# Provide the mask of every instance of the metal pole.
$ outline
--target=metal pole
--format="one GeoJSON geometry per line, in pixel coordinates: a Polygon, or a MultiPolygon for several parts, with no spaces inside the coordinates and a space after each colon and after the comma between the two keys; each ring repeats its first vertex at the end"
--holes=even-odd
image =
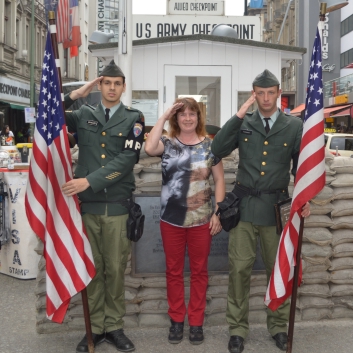
{"type": "Polygon", "coordinates": [[[303,234],[304,223],[304,219],[301,215],[300,226],[298,240],[296,258],[296,266],[295,264],[292,292],[291,299],[290,312],[288,332],[287,350],[286,353],[292,353],[292,348],[294,329],[295,315],[297,295],[299,273],[301,261],[301,253],[303,234]]]}
{"type": "Polygon", "coordinates": [[[247,16],[248,15],[247,6],[247,1],[249,0],[244,0],[244,16],[247,16]]]}
{"type": "Polygon", "coordinates": [[[35,0],[32,0],[31,15],[31,20],[30,35],[31,39],[30,44],[31,42],[30,55],[30,107],[34,107],[34,97],[35,93],[34,84],[34,55],[36,46],[35,45],[34,23],[34,13],[35,5],[34,7],[35,0]]]}
{"type": "Polygon", "coordinates": [[[289,10],[291,3],[292,0],[289,0],[286,11],[281,27],[279,35],[277,40],[277,44],[279,43],[283,30],[285,23],[286,19],[288,15],[289,10]]]}

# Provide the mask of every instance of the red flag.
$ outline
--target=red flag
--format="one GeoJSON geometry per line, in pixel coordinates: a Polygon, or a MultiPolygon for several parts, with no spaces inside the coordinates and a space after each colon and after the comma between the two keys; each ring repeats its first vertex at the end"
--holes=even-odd
{"type": "MultiPolygon", "coordinates": [[[[265,303],[270,309],[275,310],[291,295],[293,286],[293,279],[299,235],[301,210],[303,205],[318,194],[323,188],[325,184],[325,167],[323,97],[322,68],[321,43],[322,22],[320,21],[318,27],[313,49],[311,61],[307,91],[305,117],[297,171],[289,220],[284,228],[280,240],[275,263],[265,297],[265,303]]],[[[300,271],[298,284],[301,282],[301,265],[300,271]]]]}
{"type": "Polygon", "coordinates": [[[64,40],[63,45],[64,48],[67,48],[75,46],[79,47],[82,44],[81,41],[80,25],[79,20],[79,7],[78,0],[70,0],[69,9],[69,36],[64,40]]]}
{"type": "Polygon", "coordinates": [[[57,41],[58,43],[62,43],[69,38],[69,0],[58,0],[57,15],[57,41]]]}
{"type": "Polygon", "coordinates": [[[78,47],[76,46],[72,46],[74,47],[70,47],[70,57],[73,57],[78,56],[79,52],[78,51],[78,47]]]}
{"type": "Polygon", "coordinates": [[[50,37],[50,32],[48,32],[42,70],[40,94],[38,104],[38,113],[34,135],[33,152],[29,172],[29,179],[26,192],[25,203],[27,217],[31,227],[44,243],[44,256],[46,260],[46,284],[47,296],[46,305],[48,318],[59,323],[63,321],[71,297],[86,287],[95,275],[95,269],[90,245],[83,225],[77,198],[65,196],[60,189],[62,185],[72,179],[71,158],[68,142],[57,70],[50,37]]]}

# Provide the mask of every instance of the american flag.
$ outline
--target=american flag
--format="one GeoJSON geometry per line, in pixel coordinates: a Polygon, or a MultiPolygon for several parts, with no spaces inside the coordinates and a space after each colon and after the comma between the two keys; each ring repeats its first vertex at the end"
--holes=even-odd
{"type": "Polygon", "coordinates": [[[72,179],[71,158],[67,135],[57,70],[51,42],[50,32],[48,32],[42,70],[40,93],[38,104],[38,112],[34,137],[33,152],[29,172],[29,180],[26,191],[25,204],[27,217],[31,227],[44,243],[44,256],[46,260],[46,288],[47,292],[46,303],[47,315],[49,319],[61,323],[64,318],[71,297],[86,287],[95,275],[95,269],[90,245],[81,218],[77,197],[66,197],[61,190],[62,185],[72,179]]]}
{"type": "MultiPolygon", "coordinates": [[[[325,184],[325,155],[324,144],[323,95],[321,41],[321,36],[323,25],[320,20],[318,26],[313,48],[307,88],[305,117],[295,184],[292,201],[289,219],[282,232],[278,249],[275,263],[265,297],[265,303],[270,309],[275,310],[291,295],[293,286],[293,278],[298,242],[302,206],[320,192],[323,188],[325,184]]],[[[301,281],[301,268],[298,283],[301,281]]]]}
{"type": "Polygon", "coordinates": [[[58,43],[62,43],[69,38],[69,0],[58,0],[57,11],[57,41],[58,43]]]}

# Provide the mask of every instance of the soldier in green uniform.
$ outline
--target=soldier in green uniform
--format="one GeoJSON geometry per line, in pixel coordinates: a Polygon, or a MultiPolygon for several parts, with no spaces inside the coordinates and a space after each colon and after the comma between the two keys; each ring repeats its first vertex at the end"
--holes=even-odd
{"type": "MultiPolygon", "coordinates": [[[[255,78],[251,97],[244,104],[239,110],[222,128],[215,137],[212,146],[213,154],[221,158],[230,154],[234,149],[239,148],[239,165],[236,179],[235,192],[243,195],[240,206],[240,223],[229,232],[229,281],[227,311],[226,316],[230,331],[229,352],[234,353],[241,353],[244,348],[244,339],[248,336],[249,326],[248,321],[250,282],[252,268],[256,257],[257,239],[259,238],[268,281],[274,264],[280,237],[276,232],[276,225],[274,204],[288,198],[288,186],[290,178],[290,164],[293,159],[293,167],[291,171],[295,177],[302,134],[302,121],[298,118],[285,114],[277,108],[277,100],[281,94],[277,78],[270,71],[266,70],[255,78]],[[248,109],[256,101],[259,107],[255,112],[247,113],[248,109]]],[[[267,328],[280,350],[286,350],[287,344],[287,326],[290,305],[288,300],[274,312],[268,309],[267,318],[267,328]]],[[[309,203],[303,207],[302,214],[306,218],[310,213],[309,203]]]]}
{"type": "MultiPolygon", "coordinates": [[[[70,131],[77,132],[79,151],[79,158],[73,179],[62,186],[63,191],[68,197],[77,194],[81,203],[82,216],[88,235],[92,249],[96,271],[96,275],[87,288],[89,307],[94,346],[104,341],[114,344],[119,351],[128,352],[135,350],[134,344],[125,336],[123,329],[123,318],[125,314],[124,281],[124,274],[130,249],[130,242],[127,237],[126,226],[129,211],[121,204],[132,197],[135,186],[133,167],[138,161],[144,135],[144,117],[140,111],[126,106],[119,100],[126,87],[124,74],[113,60],[102,72],[100,77],[73,91],[65,99],[66,107],[70,106],[74,100],[87,96],[96,84],[101,92],[101,102],[96,109],[85,105],[78,110],[67,113],[67,125],[70,131]]],[[[88,352],[87,339],[85,335],[76,348],[76,352],[88,352]]]]}

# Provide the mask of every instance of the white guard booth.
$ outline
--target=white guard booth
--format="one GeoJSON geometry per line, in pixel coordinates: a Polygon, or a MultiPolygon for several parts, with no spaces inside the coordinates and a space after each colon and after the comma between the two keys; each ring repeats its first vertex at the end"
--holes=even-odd
{"type": "MultiPolygon", "coordinates": [[[[173,102],[176,98],[184,95],[193,96],[202,104],[206,115],[206,124],[221,126],[228,120],[249,97],[254,78],[265,69],[270,70],[281,81],[281,69],[288,66],[292,60],[301,60],[307,48],[279,45],[250,40],[199,34],[195,35],[176,36],[134,40],[132,44],[132,82],[126,82],[127,89],[132,89],[132,102],[126,102],[122,96],[123,103],[140,109],[145,115],[147,125],[154,125],[157,119],[173,102]]],[[[113,59],[119,66],[118,42],[103,44],[89,45],[92,55],[100,59],[100,66],[107,64],[113,59]]]]}

